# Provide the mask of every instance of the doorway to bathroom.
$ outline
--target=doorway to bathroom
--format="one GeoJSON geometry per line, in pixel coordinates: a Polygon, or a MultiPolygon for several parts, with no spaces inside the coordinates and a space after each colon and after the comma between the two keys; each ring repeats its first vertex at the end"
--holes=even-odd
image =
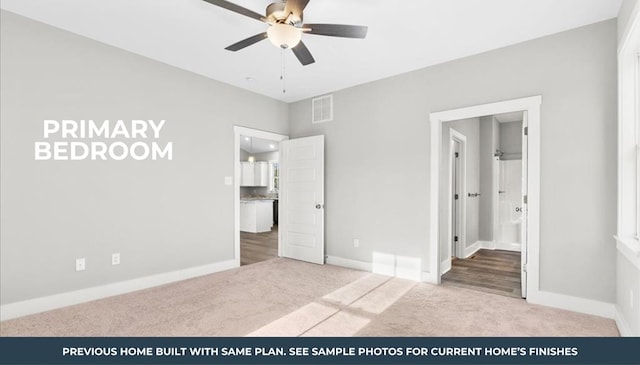
{"type": "Polygon", "coordinates": [[[437,245],[433,251],[437,256],[429,262],[438,266],[436,282],[519,298],[527,298],[529,285],[534,284],[537,293],[538,224],[539,199],[537,195],[539,176],[539,148],[538,138],[540,97],[532,97],[432,114],[432,142],[438,137],[437,156],[440,167],[436,171],[432,168],[432,179],[437,176],[437,190],[432,190],[432,198],[437,191],[437,245]],[[529,175],[530,139],[529,116],[534,116],[536,137],[534,147],[534,173],[529,175]],[[533,216],[531,213],[531,181],[534,186],[533,216]],[[534,267],[534,276],[529,278],[531,274],[531,263],[534,267]]]}
{"type": "Polygon", "coordinates": [[[443,159],[448,159],[450,192],[451,234],[445,239],[450,242],[450,261],[443,261],[443,284],[474,289],[518,298],[522,298],[521,283],[521,263],[523,199],[527,192],[523,189],[523,157],[524,111],[473,118],[443,123],[443,142],[448,134],[448,145],[443,145],[443,159]]]}

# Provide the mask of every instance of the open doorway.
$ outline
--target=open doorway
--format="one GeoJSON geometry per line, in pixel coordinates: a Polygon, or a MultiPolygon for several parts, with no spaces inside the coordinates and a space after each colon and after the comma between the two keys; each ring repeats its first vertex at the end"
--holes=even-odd
{"type": "Polygon", "coordinates": [[[539,110],[541,100],[539,96],[488,104],[431,114],[432,165],[431,170],[432,185],[431,196],[437,204],[432,204],[431,224],[438,229],[431,235],[439,244],[432,246],[430,264],[434,268],[432,281],[447,283],[509,296],[527,298],[533,289],[534,296],[538,292],[539,204],[539,110]],[[465,137],[464,162],[456,160],[455,152],[460,157],[460,134],[465,137]],[[456,218],[456,210],[463,214],[465,218],[456,218]],[[531,120],[534,133],[531,137],[531,120]],[[459,202],[455,203],[457,193],[459,202]],[[459,239],[455,241],[456,231],[459,239]]]}
{"type": "Polygon", "coordinates": [[[240,162],[241,166],[240,191],[240,266],[247,265],[271,259],[278,257],[278,213],[279,191],[279,141],[240,135],[240,162]]]}
{"type": "Polygon", "coordinates": [[[280,142],[287,139],[287,136],[241,127],[235,127],[235,191],[234,195],[236,211],[235,220],[235,260],[239,266],[247,265],[280,257],[279,212],[280,184],[280,142]]]}
{"type": "Polygon", "coordinates": [[[443,123],[442,161],[449,169],[449,173],[442,176],[441,184],[450,186],[449,201],[449,217],[443,212],[443,218],[451,228],[451,234],[444,237],[449,243],[449,253],[442,259],[442,282],[447,285],[462,287],[518,298],[522,297],[521,253],[523,208],[523,197],[527,194],[522,184],[523,168],[523,111],[515,112],[473,118],[443,123]]]}

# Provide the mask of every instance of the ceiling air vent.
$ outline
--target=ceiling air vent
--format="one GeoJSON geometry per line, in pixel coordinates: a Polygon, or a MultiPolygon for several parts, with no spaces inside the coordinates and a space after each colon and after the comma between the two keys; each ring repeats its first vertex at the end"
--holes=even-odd
{"type": "Polygon", "coordinates": [[[312,99],[312,123],[321,123],[331,121],[333,120],[333,100],[332,95],[327,95],[312,99]]]}

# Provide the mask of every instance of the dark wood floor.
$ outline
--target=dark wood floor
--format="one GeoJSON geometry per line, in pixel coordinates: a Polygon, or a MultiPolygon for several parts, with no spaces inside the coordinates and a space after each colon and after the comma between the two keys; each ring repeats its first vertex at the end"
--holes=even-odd
{"type": "Polygon", "coordinates": [[[453,259],[451,270],[442,276],[442,284],[452,286],[462,287],[475,290],[517,298],[521,298],[520,252],[507,251],[503,250],[491,250],[481,249],[467,259],[453,259]]]}
{"type": "Polygon", "coordinates": [[[240,238],[241,266],[252,264],[258,262],[276,258],[278,257],[278,226],[274,225],[271,232],[259,233],[240,232],[240,238]]]}

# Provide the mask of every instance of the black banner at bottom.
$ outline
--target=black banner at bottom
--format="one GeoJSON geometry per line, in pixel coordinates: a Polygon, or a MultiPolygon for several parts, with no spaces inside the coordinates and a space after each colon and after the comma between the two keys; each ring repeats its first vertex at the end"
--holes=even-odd
{"type": "Polygon", "coordinates": [[[129,337],[87,338],[31,338],[0,338],[0,364],[640,364],[640,338],[445,338],[360,338],[162,338],[129,337]]]}

